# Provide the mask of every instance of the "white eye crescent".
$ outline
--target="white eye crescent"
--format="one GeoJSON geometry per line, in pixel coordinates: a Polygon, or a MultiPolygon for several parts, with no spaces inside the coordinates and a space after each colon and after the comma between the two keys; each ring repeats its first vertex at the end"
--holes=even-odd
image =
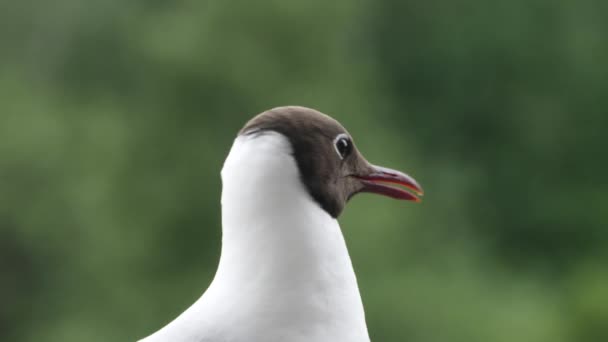
{"type": "Polygon", "coordinates": [[[334,147],[337,153],[341,159],[345,158],[351,153],[352,149],[352,143],[350,139],[347,134],[342,133],[337,136],[334,140],[334,147]]]}

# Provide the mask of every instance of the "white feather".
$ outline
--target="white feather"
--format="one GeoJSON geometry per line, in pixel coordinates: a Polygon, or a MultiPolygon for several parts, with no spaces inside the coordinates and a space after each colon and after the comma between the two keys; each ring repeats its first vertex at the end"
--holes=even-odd
{"type": "Polygon", "coordinates": [[[280,133],[266,132],[247,136],[240,136],[236,139],[222,170],[222,251],[219,266],[213,282],[201,298],[175,320],[156,333],[141,341],[149,342],[369,342],[362,304],[353,268],[338,222],[323,210],[311,197],[300,180],[298,171],[288,140],[280,133]]]}

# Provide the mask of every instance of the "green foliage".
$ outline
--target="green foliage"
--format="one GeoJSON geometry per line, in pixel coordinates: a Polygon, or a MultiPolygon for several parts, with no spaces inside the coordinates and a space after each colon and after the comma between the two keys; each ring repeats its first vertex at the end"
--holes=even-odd
{"type": "Polygon", "coordinates": [[[320,109],[341,121],[357,139],[357,144],[371,161],[409,171],[424,185],[427,195],[421,206],[363,196],[353,199],[341,220],[361,286],[372,341],[604,341],[608,339],[608,209],[608,188],[604,136],[608,121],[608,57],[606,4],[599,1],[396,1],[214,1],[142,2],[60,0],[48,3],[30,0],[0,3],[0,341],[132,341],[149,334],[180,313],[200,295],[213,276],[220,252],[220,168],[238,128],[252,115],[277,105],[298,104],[320,109]]]}

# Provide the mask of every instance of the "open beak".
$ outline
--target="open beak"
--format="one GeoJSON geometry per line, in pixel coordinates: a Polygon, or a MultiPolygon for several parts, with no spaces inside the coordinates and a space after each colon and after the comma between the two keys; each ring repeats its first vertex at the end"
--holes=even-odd
{"type": "Polygon", "coordinates": [[[359,175],[355,176],[363,185],[361,192],[375,193],[402,200],[408,200],[418,202],[422,201],[418,196],[423,196],[423,191],[420,185],[411,177],[405,173],[387,168],[373,165],[370,165],[369,172],[363,175],[359,175]],[[406,189],[392,185],[393,184],[405,187],[406,189]]]}

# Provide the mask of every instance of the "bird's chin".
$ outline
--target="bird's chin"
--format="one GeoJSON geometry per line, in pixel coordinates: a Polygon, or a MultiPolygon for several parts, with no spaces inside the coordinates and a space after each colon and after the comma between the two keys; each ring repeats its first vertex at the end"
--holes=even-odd
{"type": "Polygon", "coordinates": [[[423,195],[423,191],[421,187],[414,178],[400,171],[374,165],[370,165],[369,171],[364,174],[354,176],[361,184],[361,188],[358,192],[374,193],[401,200],[405,200],[418,202],[422,201],[419,197],[423,195]]]}

